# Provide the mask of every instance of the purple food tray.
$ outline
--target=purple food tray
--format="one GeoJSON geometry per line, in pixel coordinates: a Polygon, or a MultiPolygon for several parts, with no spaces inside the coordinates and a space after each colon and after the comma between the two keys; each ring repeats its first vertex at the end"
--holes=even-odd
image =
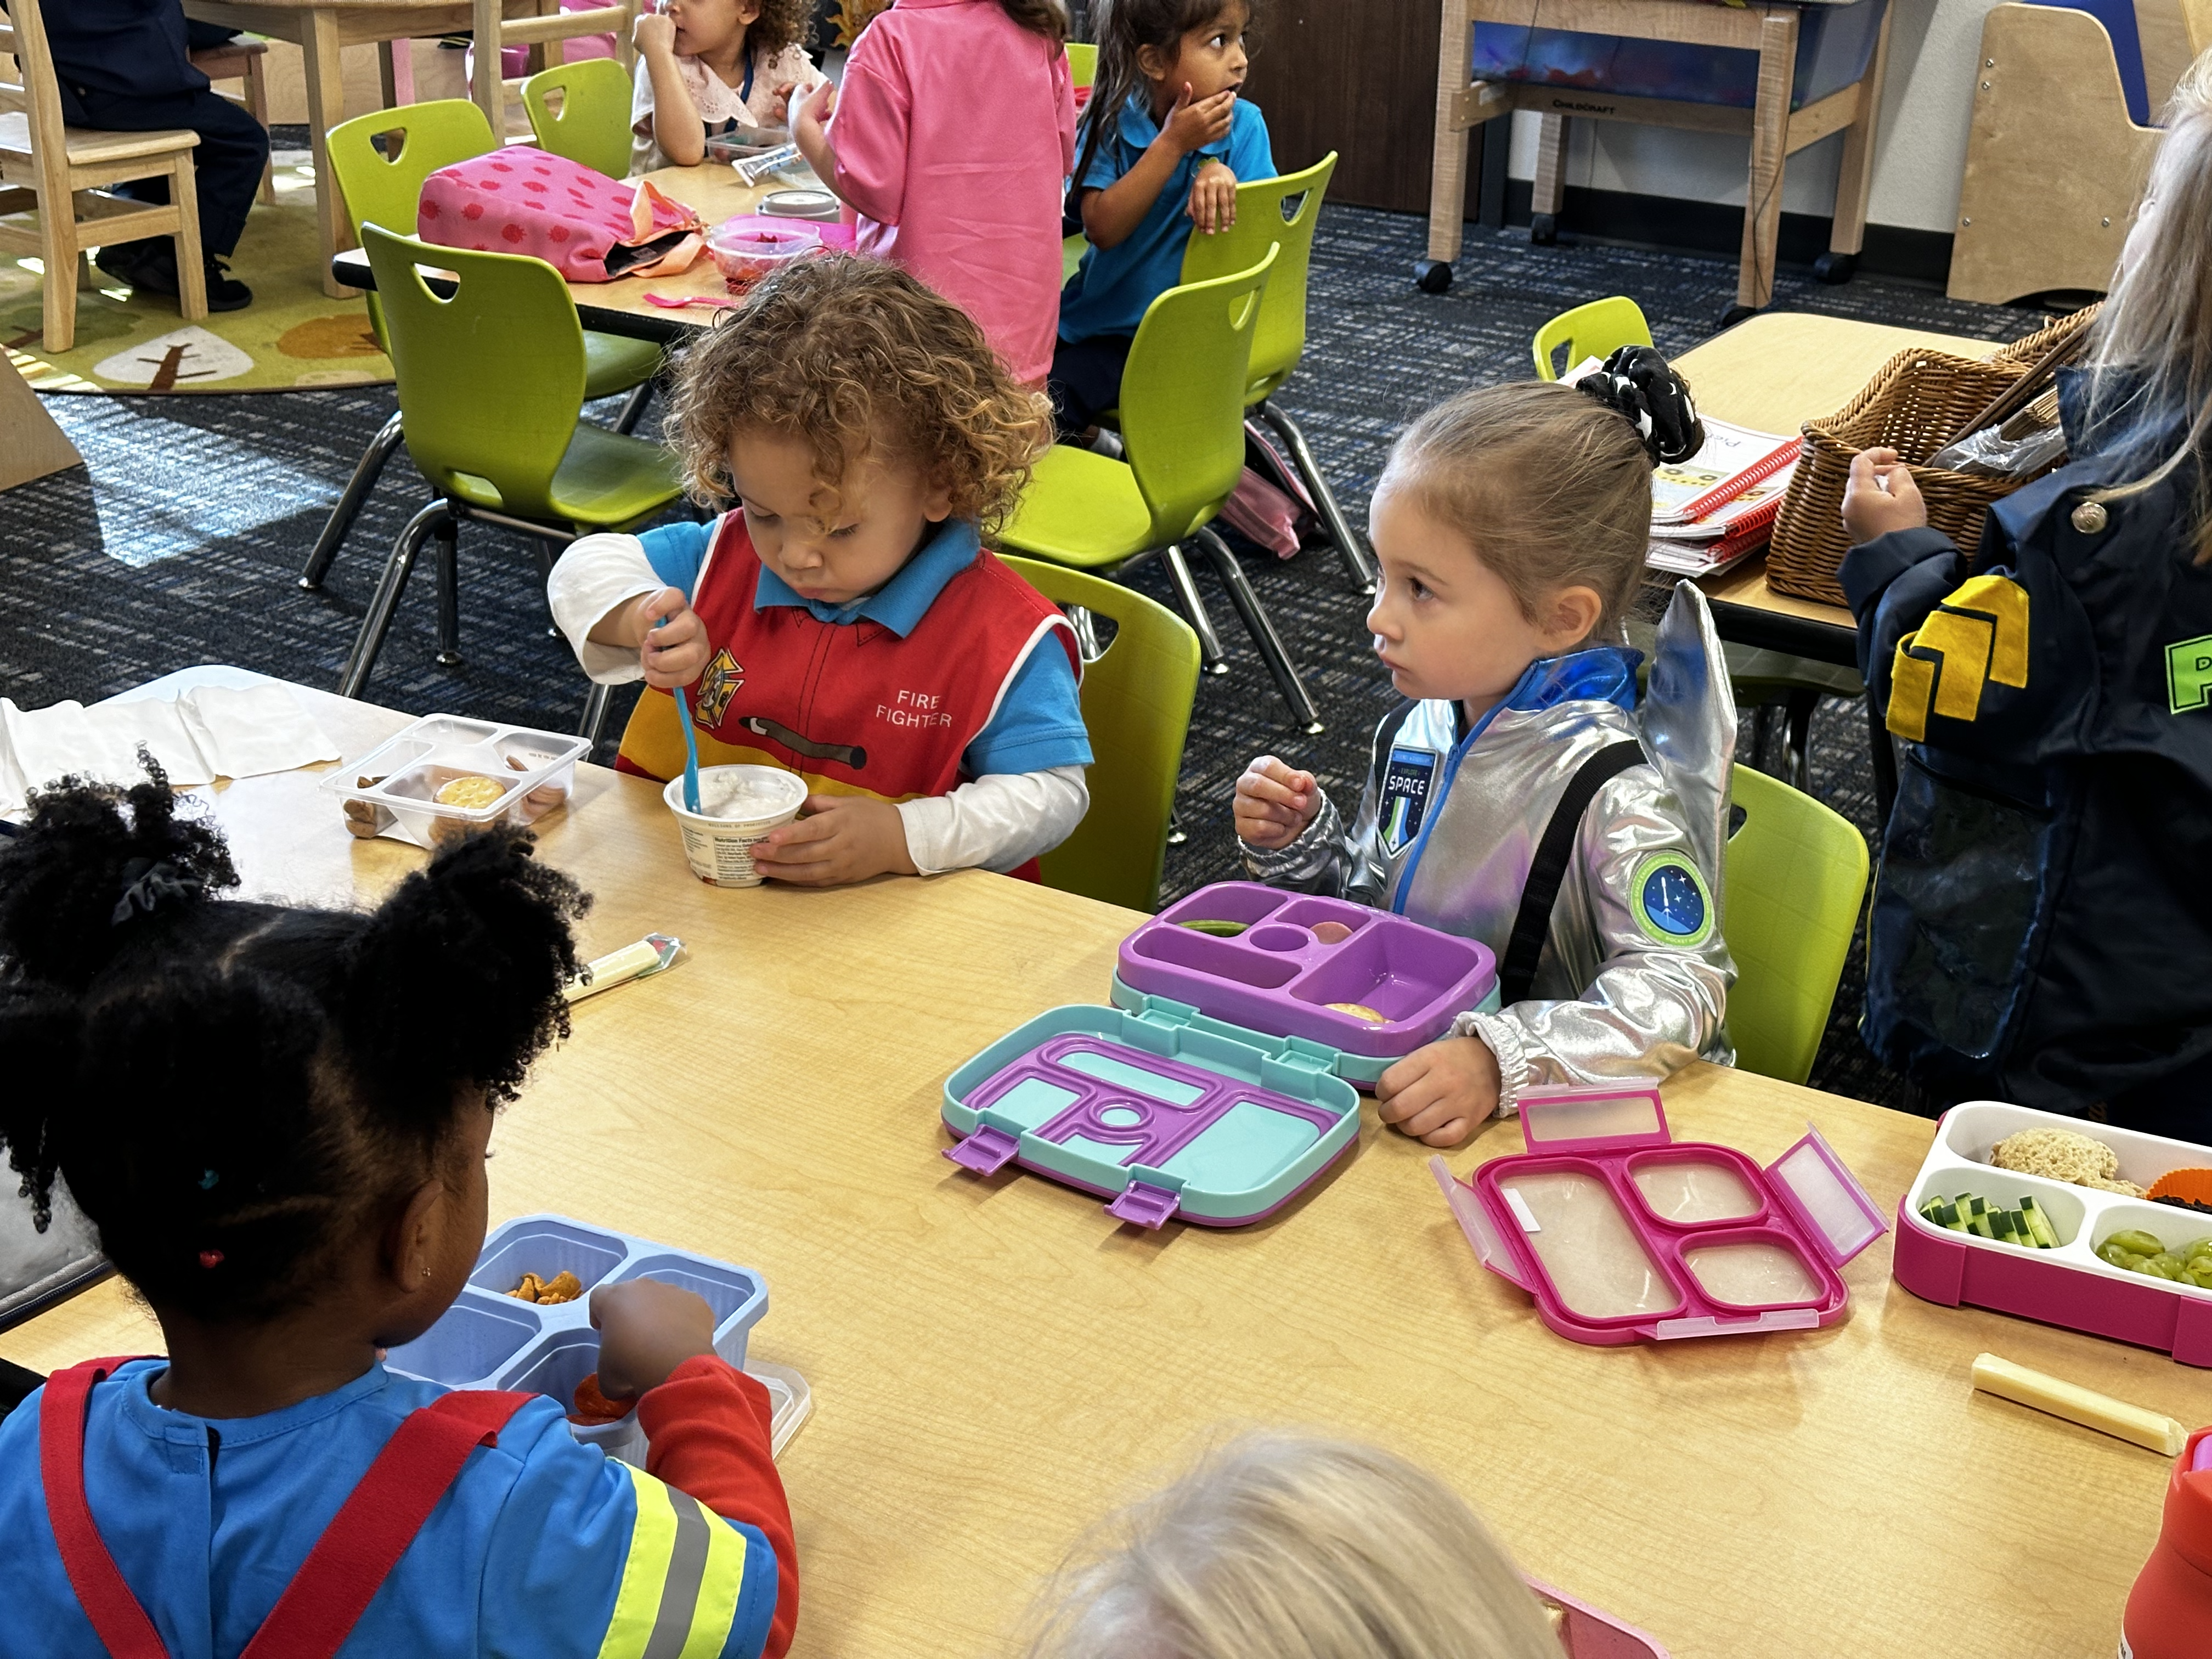
{"type": "Polygon", "coordinates": [[[1127,937],[1119,950],[1115,1000],[1127,1007],[1133,995],[1170,997],[1212,1018],[1255,1031],[1322,1043],[1340,1054],[1340,1075],[1371,1083],[1390,1062],[1444,1036],[1457,1013],[1497,1006],[1495,957],[1482,944],[1420,925],[1401,916],[1340,900],[1287,892],[1252,882],[1211,884],[1168,908],[1127,937]],[[1243,927],[1233,939],[1197,931],[1182,924],[1204,920],[1243,927]],[[1381,1018],[1372,1020],[1331,1005],[1363,1007],[1381,1018]]]}

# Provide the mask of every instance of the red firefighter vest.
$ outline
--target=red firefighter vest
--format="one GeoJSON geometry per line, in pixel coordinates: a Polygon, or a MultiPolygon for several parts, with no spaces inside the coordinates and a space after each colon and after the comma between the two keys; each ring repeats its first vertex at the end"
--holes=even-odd
{"type": "MultiPolygon", "coordinates": [[[[800,774],[812,794],[866,794],[891,803],[949,793],[965,778],[962,757],[994,716],[1019,669],[1050,634],[1081,673],[1074,632],[1059,610],[987,550],[949,580],[908,636],[866,617],[848,624],[822,623],[799,605],[754,605],[762,567],[738,512],[726,514],[698,575],[691,605],[704,624],[713,653],[690,694],[701,764],[767,763],[800,774]]],[[[664,781],[682,771],[685,750],[672,695],[649,687],[641,697],[620,744],[617,769],[664,781]]]]}

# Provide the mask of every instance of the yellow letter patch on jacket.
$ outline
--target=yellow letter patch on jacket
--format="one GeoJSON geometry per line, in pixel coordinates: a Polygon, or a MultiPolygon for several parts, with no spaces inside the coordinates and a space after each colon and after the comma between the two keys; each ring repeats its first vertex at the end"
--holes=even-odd
{"type": "Polygon", "coordinates": [[[1976,719],[1985,679],[2019,689],[2027,686],[2029,643],[2028,599],[2025,590],[2008,578],[1985,574],[1972,578],[1947,597],[1916,632],[1902,637],[1895,652],[1887,724],[1890,732],[1910,741],[1924,741],[1929,712],[1967,722],[1976,719]]]}

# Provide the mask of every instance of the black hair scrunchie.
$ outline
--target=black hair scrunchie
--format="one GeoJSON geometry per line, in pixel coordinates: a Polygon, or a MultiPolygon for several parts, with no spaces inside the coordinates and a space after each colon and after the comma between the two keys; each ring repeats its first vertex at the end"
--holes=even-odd
{"type": "Polygon", "coordinates": [[[1705,434],[1686,384],[1654,347],[1626,345],[1616,349],[1601,366],[1575,382],[1577,389],[1617,411],[1634,425],[1654,465],[1675,464],[1690,459],[1702,447],[1705,434]]]}

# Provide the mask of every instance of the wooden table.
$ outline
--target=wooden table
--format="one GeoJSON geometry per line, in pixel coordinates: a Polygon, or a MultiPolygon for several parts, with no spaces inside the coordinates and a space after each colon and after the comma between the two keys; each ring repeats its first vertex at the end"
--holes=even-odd
{"type": "Polygon", "coordinates": [[[1596,118],[1748,136],[1749,155],[1735,316],[1765,307],[1772,297],[1786,157],[1835,132],[1844,131],[1829,251],[1815,267],[1826,281],[1846,282],[1855,269],[1863,234],[1891,17],[1884,9],[1865,73],[1856,82],[1794,111],[1790,109],[1802,15],[1796,3],[1705,4],[1700,0],[1551,0],[1539,9],[1516,0],[1443,0],[1438,53],[1427,254],[1415,270],[1425,291],[1444,292],[1462,240],[1468,130],[1526,109],[1540,115],[1536,170],[1532,193],[1531,239],[1549,243],[1563,201],[1570,118],[1596,118]],[[1753,109],[1620,94],[1601,88],[1547,83],[1470,81],[1474,27],[1480,23],[1547,28],[1757,53],[1753,109]]]}
{"type": "MultiPolygon", "coordinates": [[[[567,283],[583,326],[594,331],[667,343],[687,338],[697,329],[710,325],[720,313],[716,307],[658,307],[645,297],[649,292],[665,299],[728,298],[726,286],[712,258],[703,255],[686,271],[673,276],[623,277],[605,283],[567,283]]],[[[710,228],[733,215],[754,212],[770,191],[811,186],[782,174],[759,185],[746,185],[729,164],[712,161],[693,167],[671,167],[646,175],[665,197],[694,208],[710,228]]],[[[374,280],[365,255],[356,248],[337,255],[332,263],[333,277],[356,288],[374,289],[374,280]]],[[[428,285],[441,295],[452,293],[453,286],[433,278],[428,285]]]]}
{"type": "MultiPolygon", "coordinates": [[[[1429,1462],[1481,1506],[1528,1571],[1655,1632],[1680,1659],[1778,1654],[1891,1659],[1944,1642],[2009,1659],[2084,1659],[2112,1651],[2125,1590],[2154,1538],[2166,1464],[2141,1449],[1969,1391],[1967,1365],[1984,1348],[2198,1423],[2209,1416],[2206,1376],[2157,1354],[1975,1311],[1926,1305],[1893,1285],[1886,1240],[1846,1269],[1853,1310],[1830,1331],[1596,1350],[1547,1334],[1522,1293],[1480,1270],[1425,1172],[1427,1151],[1367,1119],[1358,1151],[1304,1200],[1262,1225],[1231,1232],[1116,1228],[1093,1199],[1024,1174],[980,1181],[940,1158],[939,1087],[952,1066],[1048,1006],[1101,1000],[1131,913],[979,872],[827,891],[709,890],[692,880],[653,786],[586,767],[571,807],[544,825],[544,854],[596,892],[587,943],[601,951],[662,928],[688,942],[674,970],[592,1000],[494,1135],[493,1217],[558,1210],[757,1267],[774,1298],[754,1350],[808,1376],[817,1413],[783,1457],[806,1580],[797,1655],[890,1659],[998,1652],[1036,1583],[1086,1522],[1158,1480],[1220,1424],[1298,1423],[1374,1440],[1429,1462]]],[[[1675,1132],[1773,1158],[1814,1121],[1886,1210],[1893,1208],[1931,1138],[1924,1121],[1700,1064],[1665,1086],[1675,1132]]],[[[367,900],[422,859],[404,845],[349,838],[314,773],[292,773],[211,790],[251,893],[367,900]]],[[[159,1336],[113,1282],[0,1338],[8,1358],[45,1370],[87,1355],[155,1348],[159,1336]]],[[[301,691],[350,757],[397,727],[402,715],[301,691]]],[[[1455,1170],[1521,1147],[1504,1124],[1449,1158],[1455,1170]]]]}
{"type": "MultiPolygon", "coordinates": [[[[185,0],[185,11],[192,19],[297,43],[302,51],[308,124],[325,263],[324,289],[333,298],[355,292],[328,269],[330,258],[355,244],[343,202],[328,164],[325,134],[344,118],[341,53],[345,46],[371,43],[379,46],[385,106],[398,103],[392,43],[471,31],[476,22],[474,0],[185,0]]],[[[539,17],[542,0],[501,0],[503,17],[528,21],[539,17]]],[[[504,131],[504,106],[486,111],[495,132],[504,131]]]]}

